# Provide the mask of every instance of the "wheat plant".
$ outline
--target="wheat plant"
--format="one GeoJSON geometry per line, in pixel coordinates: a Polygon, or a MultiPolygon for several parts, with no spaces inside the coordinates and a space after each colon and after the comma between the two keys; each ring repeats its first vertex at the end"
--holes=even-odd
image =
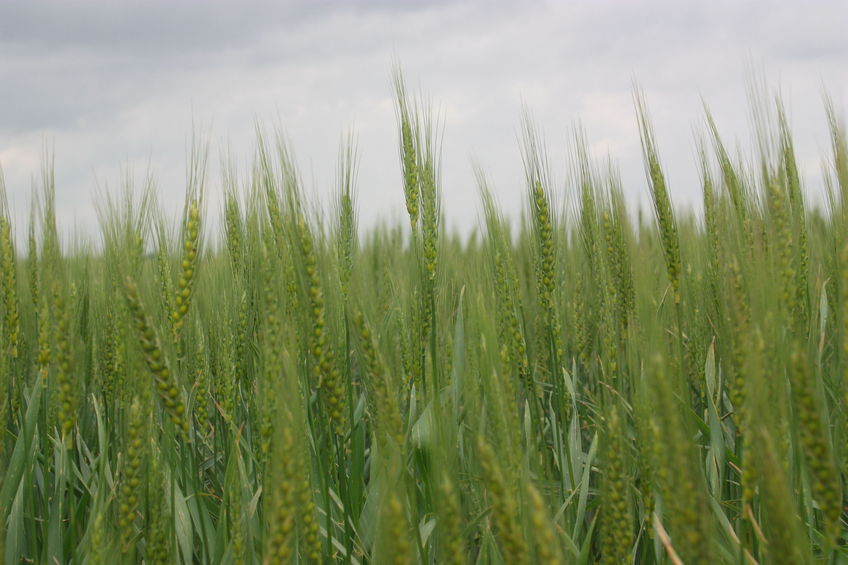
{"type": "Polygon", "coordinates": [[[97,199],[101,233],[95,239],[58,230],[52,164],[47,157],[26,226],[15,225],[0,173],[0,517],[0,558],[7,563],[151,563],[268,564],[272,563],[713,564],[848,563],[845,500],[848,447],[848,141],[836,104],[827,99],[821,121],[830,127],[824,206],[817,205],[797,161],[791,123],[780,100],[756,106],[756,146],[748,162],[728,148],[708,109],[696,139],[703,211],[675,207],[676,191],[660,165],[663,140],[651,127],[646,97],[636,93],[633,128],[641,137],[648,189],[624,182],[612,162],[591,156],[585,133],[577,131],[568,181],[555,183],[540,126],[526,117],[516,162],[525,166],[525,213],[506,214],[494,197],[498,179],[475,170],[483,207],[478,227],[466,238],[445,228],[441,164],[443,125],[435,108],[410,92],[397,69],[394,84],[399,166],[397,198],[409,221],[361,225],[356,177],[359,149],[350,133],[342,140],[333,207],[323,211],[310,200],[287,141],[257,128],[255,159],[243,168],[226,159],[221,218],[209,217],[205,144],[191,149],[184,208],[175,225],[159,205],[153,177],[97,199]],[[634,197],[641,189],[651,207],[643,213],[634,197]]]}

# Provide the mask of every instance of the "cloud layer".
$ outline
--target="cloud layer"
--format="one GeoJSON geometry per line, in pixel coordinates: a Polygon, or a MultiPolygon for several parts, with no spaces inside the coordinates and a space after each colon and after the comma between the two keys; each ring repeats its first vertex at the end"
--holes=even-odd
{"type": "Polygon", "coordinates": [[[357,134],[360,158],[360,205],[363,222],[401,217],[403,211],[390,78],[392,61],[401,61],[411,88],[424,91],[440,110],[444,120],[443,205],[449,222],[465,230],[476,225],[477,194],[470,163],[482,165],[506,208],[517,210],[522,200],[522,173],[518,137],[525,105],[546,135],[555,177],[564,182],[569,141],[579,121],[596,157],[612,156],[620,166],[628,197],[639,200],[646,192],[632,102],[634,79],[645,90],[675,203],[690,204],[699,198],[692,131],[702,124],[702,101],[708,102],[723,132],[745,145],[749,128],[747,91],[755,71],[782,89],[793,125],[806,180],[814,187],[819,181],[820,161],[828,146],[821,95],[824,87],[843,111],[848,100],[848,3],[836,0],[800,4],[789,1],[687,3],[661,0],[586,2],[367,2],[254,2],[248,7],[228,2],[99,2],[72,4],[7,3],[0,6],[0,78],[4,103],[0,105],[0,156],[13,206],[24,218],[32,180],[40,170],[45,143],[55,150],[58,206],[62,226],[89,225],[95,216],[92,199],[95,187],[118,186],[123,166],[142,174],[150,164],[156,174],[165,207],[177,207],[181,201],[187,148],[193,124],[199,124],[212,143],[211,178],[217,184],[216,156],[229,149],[244,165],[250,160],[255,122],[282,129],[290,140],[308,190],[325,196],[332,185],[339,140],[352,127],[357,134]]]}

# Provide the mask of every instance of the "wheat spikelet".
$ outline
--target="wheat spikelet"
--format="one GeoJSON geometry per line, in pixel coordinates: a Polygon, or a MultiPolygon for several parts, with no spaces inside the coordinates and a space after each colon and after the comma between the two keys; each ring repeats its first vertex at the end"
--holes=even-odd
{"type": "Polygon", "coordinates": [[[529,504],[536,545],[535,550],[538,563],[546,565],[560,565],[566,563],[560,548],[561,543],[559,541],[544,501],[539,491],[532,483],[528,482],[525,489],[529,504]]]}
{"type": "Polygon", "coordinates": [[[482,437],[478,437],[476,445],[479,456],[485,482],[492,505],[492,518],[497,531],[498,539],[502,549],[505,562],[512,563],[518,565],[529,564],[529,556],[527,544],[518,518],[519,514],[518,505],[514,495],[507,482],[491,444],[482,437]]]}
{"type": "Polygon", "coordinates": [[[174,339],[176,342],[184,324],[184,320],[190,306],[195,278],[195,270],[197,265],[200,221],[198,202],[195,198],[189,202],[187,216],[185,224],[185,239],[183,243],[184,251],[180,265],[181,270],[174,304],[175,308],[172,313],[174,339]]]}
{"type": "Polygon", "coordinates": [[[840,518],[842,511],[842,491],[841,480],[835,462],[827,431],[822,419],[822,407],[815,392],[815,385],[805,353],[801,347],[796,346],[791,355],[790,382],[800,430],[800,441],[811,473],[813,495],[821,507],[824,520],[824,528],[827,544],[831,547],[835,546],[841,531],[840,518]]]}
{"type": "Polygon", "coordinates": [[[56,346],[56,381],[58,388],[59,418],[61,429],[61,434],[67,446],[71,447],[73,443],[73,433],[77,415],[77,384],[72,361],[71,343],[69,338],[71,334],[70,319],[65,299],[58,283],[54,283],[53,290],[54,326],[53,342],[56,346]]]}
{"type": "Polygon", "coordinates": [[[133,397],[129,410],[125,443],[123,452],[126,457],[122,471],[118,501],[118,523],[121,549],[122,553],[132,555],[135,550],[136,532],[134,524],[141,501],[139,494],[142,490],[143,468],[147,446],[145,442],[146,434],[145,417],[142,411],[141,403],[137,397],[133,397]]]}
{"type": "Polygon", "coordinates": [[[311,352],[316,362],[313,369],[320,395],[326,404],[329,415],[333,422],[334,430],[337,435],[343,435],[346,423],[344,390],[342,380],[336,362],[332,345],[328,340],[325,317],[326,313],[321,281],[318,271],[312,236],[303,216],[299,215],[296,222],[297,239],[304,262],[304,271],[306,276],[312,321],[311,344],[311,352]]]}
{"type": "Polygon", "coordinates": [[[633,544],[630,504],[627,496],[629,480],[626,469],[625,450],[622,422],[618,409],[612,408],[609,414],[606,428],[605,457],[605,471],[603,479],[603,500],[601,513],[603,549],[601,564],[612,565],[626,562],[633,544]]]}
{"type": "Polygon", "coordinates": [[[160,400],[172,422],[182,433],[187,435],[189,430],[189,423],[185,414],[185,407],[180,390],[165,360],[158,338],[150,320],[145,312],[141,303],[136,284],[128,277],[125,281],[125,294],[133,326],[143,352],[144,360],[150,372],[154,378],[155,389],[160,400]]]}
{"type": "Polygon", "coordinates": [[[20,336],[20,322],[18,308],[17,275],[16,257],[11,232],[11,225],[7,218],[0,216],[0,265],[3,275],[3,301],[5,316],[6,339],[9,357],[16,358],[18,354],[18,344],[20,336]]]}
{"type": "Polygon", "coordinates": [[[413,232],[415,234],[418,223],[420,200],[419,174],[417,159],[418,142],[417,137],[417,126],[408,101],[402,75],[398,69],[394,74],[394,81],[396,108],[400,125],[400,142],[405,201],[413,232]]]}
{"type": "Polygon", "coordinates": [[[668,278],[673,288],[675,303],[679,304],[681,299],[680,286],[681,262],[679,236],[677,222],[672,207],[667,188],[664,174],[660,165],[652,130],[648,121],[646,108],[644,102],[641,98],[637,98],[637,110],[639,119],[642,144],[650,186],[655,215],[658,222],[668,278]]]}

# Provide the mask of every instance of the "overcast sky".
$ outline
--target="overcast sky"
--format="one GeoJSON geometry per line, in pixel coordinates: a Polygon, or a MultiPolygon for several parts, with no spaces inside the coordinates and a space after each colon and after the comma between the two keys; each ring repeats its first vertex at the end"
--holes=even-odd
{"type": "Polygon", "coordinates": [[[151,167],[165,205],[175,209],[182,203],[187,150],[193,123],[202,125],[210,142],[210,212],[219,208],[218,154],[229,149],[245,169],[251,157],[255,122],[282,129],[291,143],[307,192],[326,196],[333,185],[340,138],[353,127],[360,153],[360,216],[365,225],[377,218],[400,219],[404,215],[390,74],[394,59],[402,64],[409,89],[425,93],[442,113],[444,126],[442,183],[447,222],[464,230],[476,224],[478,199],[471,163],[479,163],[487,173],[503,206],[517,212],[523,199],[522,164],[518,141],[523,105],[531,111],[546,138],[558,194],[565,192],[568,141],[578,120],[585,129],[593,156],[610,156],[619,164],[628,196],[636,202],[647,194],[632,99],[634,79],[645,90],[674,203],[689,206],[700,199],[692,131],[703,124],[702,98],[708,103],[729,142],[750,145],[748,92],[753,70],[784,93],[806,183],[821,186],[821,160],[829,149],[822,98],[825,88],[843,114],[848,106],[848,1],[678,1],[460,1],[294,2],[115,2],[103,0],[95,2],[6,2],[0,5],[0,154],[12,205],[18,217],[26,217],[31,183],[39,176],[45,145],[54,148],[60,225],[90,230],[96,216],[93,203],[96,187],[119,187],[122,167],[132,169],[140,179],[151,167]]]}

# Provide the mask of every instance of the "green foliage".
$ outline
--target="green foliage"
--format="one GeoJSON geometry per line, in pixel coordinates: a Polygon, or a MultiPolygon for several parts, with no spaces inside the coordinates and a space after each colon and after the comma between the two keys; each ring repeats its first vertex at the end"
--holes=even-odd
{"type": "Polygon", "coordinates": [[[192,150],[184,210],[174,227],[159,210],[152,182],[99,198],[101,246],[62,236],[56,226],[53,175],[49,160],[25,230],[16,230],[4,196],[0,194],[0,423],[0,552],[7,563],[453,563],[725,563],[729,564],[848,563],[844,487],[848,461],[848,149],[840,120],[828,101],[832,151],[827,213],[808,207],[788,120],[780,103],[758,115],[759,152],[753,164],[732,160],[709,113],[699,151],[705,217],[674,208],[643,98],[637,97],[636,110],[654,215],[634,214],[614,166],[594,163],[581,133],[577,137],[573,182],[562,189],[552,182],[542,138],[528,120],[523,141],[527,210],[515,227],[499,208],[483,172],[476,170],[485,216],[480,230],[465,240],[445,230],[441,215],[440,126],[428,107],[409,95],[398,71],[394,80],[401,172],[398,194],[411,223],[358,226],[355,148],[350,136],[342,142],[334,216],[327,221],[309,205],[286,143],[258,135],[256,160],[241,177],[232,163],[223,170],[224,200],[220,222],[205,216],[205,148],[192,150]],[[26,257],[17,258],[14,234],[27,233],[26,257]]]}

